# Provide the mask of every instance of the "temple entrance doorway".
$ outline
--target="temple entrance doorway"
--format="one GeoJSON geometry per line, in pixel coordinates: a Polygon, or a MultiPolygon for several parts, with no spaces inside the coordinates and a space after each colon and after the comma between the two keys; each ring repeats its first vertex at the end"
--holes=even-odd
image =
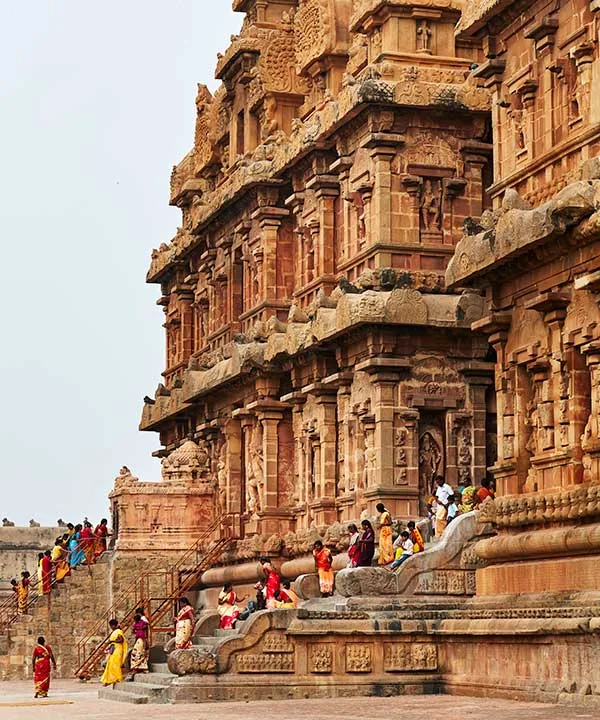
{"type": "Polygon", "coordinates": [[[435,480],[438,475],[445,475],[445,451],[446,447],[445,436],[445,412],[421,412],[419,424],[419,511],[422,516],[427,515],[427,506],[430,496],[435,493],[435,480]]]}

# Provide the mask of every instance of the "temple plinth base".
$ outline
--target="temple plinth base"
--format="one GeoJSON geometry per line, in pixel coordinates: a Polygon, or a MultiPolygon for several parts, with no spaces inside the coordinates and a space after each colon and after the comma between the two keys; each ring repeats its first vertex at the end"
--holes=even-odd
{"type": "Polygon", "coordinates": [[[598,569],[600,561],[600,555],[589,555],[579,557],[555,558],[543,560],[523,560],[496,565],[477,570],[476,575],[477,596],[487,596],[508,593],[529,593],[598,590],[598,569]]]}

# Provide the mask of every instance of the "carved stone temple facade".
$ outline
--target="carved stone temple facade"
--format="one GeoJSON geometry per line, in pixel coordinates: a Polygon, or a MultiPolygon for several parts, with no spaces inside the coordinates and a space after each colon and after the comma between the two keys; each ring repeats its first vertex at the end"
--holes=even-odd
{"type": "Polygon", "coordinates": [[[446,289],[444,273],[467,218],[480,216],[491,203],[484,189],[492,180],[489,94],[468,71],[483,59],[480,39],[454,37],[463,2],[452,0],[375,2],[343,0],[235,0],[233,9],[245,14],[241,31],[217,62],[216,75],[222,83],[214,95],[199,84],[194,146],[171,173],[171,203],[182,210],[182,223],[172,241],[153,251],[148,281],[160,286],[166,333],[166,367],[154,397],[146,399],[140,428],[160,433],[163,483],[120,482],[112,495],[122,551],[148,536],[166,548],[181,548],[177,537],[190,537],[220,512],[240,513],[246,536],[280,537],[373,514],[376,503],[383,500],[396,516],[408,518],[422,514],[436,474],[443,474],[455,485],[458,479],[479,481],[495,459],[493,371],[485,332],[471,332],[471,324],[482,316],[484,302],[478,292],[446,289]]]}
{"type": "Polygon", "coordinates": [[[495,383],[498,414],[498,458],[492,469],[501,497],[486,511],[499,530],[498,536],[481,544],[477,551],[492,564],[478,575],[477,593],[600,590],[598,578],[600,501],[600,213],[600,65],[598,61],[598,2],[585,0],[551,3],[541,2],[470,2],[461,20],[457,37],[466,40],[481,39],[487,58],[473,73],[492,95],[494,134],[494,183],[488,190],[493,207],[458,245],[445,277],[451,287],[472,287],[483,291],[485,316],[472,327],[486,334],[496,353],[495,383]]]}
{"type": "Polygon", "coordinates": [[[113,568],[136,568],[142,555],[178,551],[223,511],[239,518],[243,537],[200,580],[211,608],[216,586],[230,580],[239,588],[257,580],[257,556],[268,553],[307,598],[314,565],[308,552],[318,535],[335,551],[336,596],[308,600],[296,610],[256,613],[229,637],[207,637],[191,649],[172,651],[168,666],[177,676],[168,689],[172,701],[430,692],[451,692],[600,705],[600,582],[600,74],[598,35],[600,0],[235,0],[234,9],[245,13],[244,25],[216,66],[222,84],[214,96],[199,86],[194,147],[172,173],[171,202],[182,209],[182,224],[174,239],[153,252],[148,281],[160,284],[168,350],[162,384],[144,406],[141,428],[160,433],[163,482],[141,484],[124,468],[111,497],[118,536],[113,568]],[[488,472],[497,480],[498,498],[453,521],[439,542],[397,568],[345,568],[343,523],[373,514],[380,500],[401,520],[421,515],[435,474],[476,483],[488,472]]]}

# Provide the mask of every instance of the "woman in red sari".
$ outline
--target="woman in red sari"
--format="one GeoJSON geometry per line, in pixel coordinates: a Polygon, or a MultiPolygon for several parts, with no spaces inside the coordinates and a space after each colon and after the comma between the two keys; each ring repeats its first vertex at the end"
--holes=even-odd
{"type": "Polygon", "coordinates": [[[280,589],[281,582],[281,578],[279,574],[271,564],[268,558],[262,557],[260,561],[265,578],[265,596],[267,604],[267,608],[275,607],[273,603],[274,599],[275,591],[280,589]]]}
{"type": "Polygon", "coordinates": [[[52,588],[52,574],[53,566],[51,556],[51,551],[47,550],[44,554],[40,562],[41,568],[41,574],[42,594],[45,595],[50,593],[52,588]]]}
{"type": "Polygon", "coordinates": [[[35,698],[48,696],[48,691],[50,686],[51,668],[51,664],[56,670],[56,662],[51,647],[45,644],[45,638],[41,636],[37,638],[37,643],[34,648],[32,656],[32,663],[34,679],[35,698]]]}
{"type": "Polygon", "coordinates": [[[101,556],[107,549],[107,538],[109,534],[107,524],[108,520],[104,517],[94,530],[95,546],[95,559],[101,556]]]}

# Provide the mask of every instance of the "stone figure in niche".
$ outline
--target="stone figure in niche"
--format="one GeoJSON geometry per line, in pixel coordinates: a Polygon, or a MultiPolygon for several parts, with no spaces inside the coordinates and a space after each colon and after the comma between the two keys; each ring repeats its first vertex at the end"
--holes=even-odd
{"type": "Polygon", "coordinates": [[[525,130],[525,117],[523,109],[515,109],[510,112],[510,116],[513,124],[514,133],[516,149],[517,151],[524,150],[526,147],[527,142],[525,130]]]}
{"type": "Polygon", "coordinates": [[[470,435],[469,428],[463,427],[458,434],[458,453],[459,463],[463,466],[469,466],[471,462],[470,435]]]}
{"type": "Polygon", "coordinates": [[[422,227],[425,231],[434,232],[439,231],[441,227],[441,203],[442,199],[441,186],[441,182],[438,180],[425,179],[422,191],[420,205],[420,210],[422,227]]]}
{"type": "Polygon", "coordinates": [[[417,25],[417,40],[416,44],[418,52],[424,52],[431,53],[431,41],[432,33],[428,20],[420,20],[417,25]]]}
{"type": "Polygon", "coordinates": [[[251,440],[249,448],[249,457],[247,483],[247,495],[246,499],[248,511],[252,514],[256,514],[262,510],[262,496],[264,485],[264,458],[262,444],[262,430],[258,425],[252,430],[251,440]]]}
{"type": "Polygon", "coordinates": [[[425,432],[420,439],[419,462],[419,470],[420,484],[422,488],[426,488],[429,494],[433,495],[435,491],[435,479],[438,475],[441,466],[442,454],[440,447],[430,432],[425,432]]]}
{"type": "Polygon", "coordinates": [[[372,430],[365,433],[364,461],[363,468],[363,487],[366,488],[374,484],[375,467],[376,459],[376,452],[374,446],[374,439],[372,430]]]}

